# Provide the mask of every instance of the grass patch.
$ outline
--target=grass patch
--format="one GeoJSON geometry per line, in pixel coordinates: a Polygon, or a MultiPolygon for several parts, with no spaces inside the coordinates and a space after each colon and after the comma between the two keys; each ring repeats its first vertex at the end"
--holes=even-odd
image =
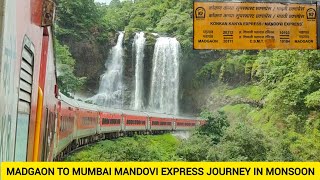
{"type": "Polygon", "coordinates": [[[264,88],[260,86],[253,85],[249,85],[247,86],[241,86],[234,89],[228,90],[226,91],[225,95],[233,97],[240,97],[258,101],[263,99],[266,94],[266,92],[264,88]]]}
{"type": "Polygon", "coordinates": [[[230,123],[234,122],[245,121],[248,119],[247,117],[249,113],[253,111],[255,108],[252,107],[248,104],[238,104],[236,105],[227,105],[221,108],[221,110],[225,112],[228,117],[228,119],[230,123]]]}

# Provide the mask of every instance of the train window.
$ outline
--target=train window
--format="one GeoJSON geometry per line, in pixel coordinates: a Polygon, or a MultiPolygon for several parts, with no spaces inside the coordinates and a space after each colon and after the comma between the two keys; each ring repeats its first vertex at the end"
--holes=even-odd
{"type": "Polygon", "coordinates": [[[63,118],[61,116],[60,125],[60,132],[64,131],[63,130],[63,118]]]}
{"type": "Polygon", "coordinates": [[[179,123],[178,121],[177,126],[184,126],[184,123],[179,123]]]}
{"type": "Polygon", "coordinates": [[[183,125],[188,126],[195,126],[195,123],[186,123],[183,125]]]}
{"type": "Polygon", "coordinates": [[[67,117],[64,117],[64,123],[63,130],[66,131],[67,127],[67,117]]]}
{"type": "Polygon", "coordinates": [[[62,117],[62,132],[66,131],[65,130],[65,117],[62,117]]]}
{"type": "Polygon", "coordinates": [[[89,126],[95,124],[96,120],[96,118],[92,117],[83,117],[82,120],[82,125],[89,126]]]}
{"type": "Polygon", "coordinates": [[[64,128],[65,132],[68,128],[68,119],[70,118],[66,117],[65,118],[64,123],[65,123],[64,128]]]}
{"type": "Polygon", "coordinates": [[[82,120],[82,125],[88,125],[89,118],[87,117],[83,117],[82,120]]]}
{"type": "Polygon", "coordinates": [[[70,130],[71,128],[71,117],[68,117],[68,123],[67,130],[70,130]]]}
{"type": "MultiPolygon", "coordinates": [[[[130,125],[145,125],[146,124],[145,120],[127,120],[127,124],[130,125]]],[[[120,120],[118,121],[119,123],[120,125],[120,120]]]]}
{"type": "Polygon", "coordinates": [[[65,132],[68,128],[68,123],[69,117],[65,117],[64,122],[64,130],[65,132]]]}
{"type": "Polygon", "coordinates": [[[62,116],[60,116],[60,125],[59,130],[61,133],[62,129],[62,116]]]}
{"type": "Polygon", "coordinates": [[[69,128],[69,117],[66,117],[65,122],[65,130],[67,131],[69,128]]]}
{"type": "Polygon", "coordinates": [[[111,124],[120,124],[120,119],[111,119],[110,122],[111,120],[111,124]]]}
{"type": "Polygon", "coordinates": [[[102,119],[102,124],[109,124],[109,119],[105,118],[102,119]]]}
{"type": "Polygon", "coordinates": [[[64,117],[62,117],[61,122],[61,132],[65,131],[64,130],[64,117]]]}
{"type": "Polygon", "coordinates": [[[152,125],[159,125],[159,121],[152,121],[152,125]]]}
{"type": "Polygon", "coordinates": [[[34,55],[34,46],[30,40],[27,36],[25,36],[23,44],[21,60],[20,77],[20,81],[18,97],[18,102],[17,125],[16,137],[15,148],[15,161],[26,161],[27,153],[28,140],[30,116],[31,108],[32,91],[33,79],[34,55]]]}
{"type": "Polygon", "coordinates": [[[63,120],[63,133],[66,129],[66,117],[64,117],[63,120]]]}
{"type": "Polygon", "coordinates": [[[69,118],[71,119],[71,127],[69,128],[73,129],[74,127],[74,117],[69,118]]]}
{"type": "Polygon", "coordinates": [[[167,125],[171,125],[172,123],[171,122],[167,122],[167,125]]]}
{"type": "Polygon", "coordinates": [[[64,125],[64,117],[61,117],[61,122],[60,129],[61,127],[61,132],[63,132],[64,128],[63,129],[64,125]]]}

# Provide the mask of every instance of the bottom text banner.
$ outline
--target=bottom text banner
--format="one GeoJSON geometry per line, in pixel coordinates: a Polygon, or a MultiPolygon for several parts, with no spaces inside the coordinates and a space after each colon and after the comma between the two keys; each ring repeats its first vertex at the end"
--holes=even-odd
{"type": "Polygon", "coordinates": [[[6,163],[1,163],[1,180],[19,180],[23,179],[40,180],[68,180],[103,180],[108,179],[117,180],[128,179],[132,180],[137,179],[142,180],[159,179],[163,179],[167,180],[180,178],[185,180],[204,179],[226,180],[233,179],[245,180],[252,179],[262,179],[282,180],[286,179],[295,180],[320,180],[320,163],[216,163],[202,162],[192,163],[186,162],[164,163],[156,162],[144,163],[130,162],[120,163],[110,162],[102,163],[98,162],[78,163],[61,163],[57,162],[51,163],[46,162],[40,163],[6,163]]]}

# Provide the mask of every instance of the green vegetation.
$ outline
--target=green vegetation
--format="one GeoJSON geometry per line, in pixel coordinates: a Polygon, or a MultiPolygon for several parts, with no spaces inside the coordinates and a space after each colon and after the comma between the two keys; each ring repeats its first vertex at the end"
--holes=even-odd
{"type": "Polygon", "coordinates": [[[92,146],[90,146],[81,151],[70,156],[65,161],[81,161],[85,162],[100,161],[176,161],[180,159],[175,154],[176,149],[179,145],[179,142],[176,138],[169,134],[154,136],[142,136],[126,137],[115,140],[110,140],[104,141],[92,146]]]}
{"type": "Polygon", "coordinates": [[[55,40],[55,48],[57,64],[57,71],[58,76],[57,79],[59,86],[60,91],[66,95],[70,96],[70,95],[78,90],[82,87],[86,80],[86,78],[84,77],[77,78],[74,74],[75,59],[72,56],[69,51],[69,49],[66,45],[62,45],[57,41],[59,40],[55,40]]]}
{"type": "MultiPolygon", "coordinates": [[[[204,106],[211,111],[224,110],[231,125],[227,131],[228,133],[237,132],[227,137],[222,137],[221,142],[216,146],[221,154],[213,156],[210,160],[228,160],[291,161],[319,161],[319,158],[313,154],[320,153],[318,137],[320,128],[319,124],[320,120],[320,114],[317,108],[319,107],[320,71],[320,53],[317,51],[303,51],[291,50],[289,51],[261,51],[257,52],[239,51],[230,52],[217,60],[213,60],[201,68],[195,78],[201,82],[200,88],[205,88],[211,83],[215,88],[211,92],[212,99],[204,106]],[[236,142],[240,143],[242,139],[248,141],[254,141],[254,136],[258,136],[261,142],[256,142],[264,152],[252,153],[243,160],[242,155],[232,151],[232,148],[242,151],[236,142]],[[216,100],[224,102],[218,106],[211,106],[216,100]],[[245,133],[246,127],[254,134],[245,133]],[[230,144],[224,140],[232,140],[230,144]],[[237,77],[237,81],[231,80],[237,77]],[[220,86],[224,91],[219,90],[220,86]],[[262,156],[257,156],[261,154],[265,154],[262,156]]],[[[246,150],[251,149],[248,144],[246,150]]]]}
{"type": "Polygon", "coordinates": [[[265,92],[264,88],[260,87],[262,86],[250,85],[246,85],[248,86],[242,86],[232,89],[228,90],[225,94],[225,95],[233,97],[240,97],[258,101],[264,99],[262,98],[266,95],[265,92]]]}

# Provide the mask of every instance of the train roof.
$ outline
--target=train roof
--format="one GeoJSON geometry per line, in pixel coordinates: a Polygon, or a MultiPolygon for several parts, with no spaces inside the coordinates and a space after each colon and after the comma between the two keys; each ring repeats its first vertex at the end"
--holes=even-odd
{"type": "Polygon", "coordinates": [[[153,112],[142,111],[128,110],[113,108],[105,107],[93,104],[90,104],[80,101],[70,98],[60,92],[59,94],[59,98],[58,99],[72,106],[83,109],[101,112],[105,112],[118,114],[122,114],[140,116],[147,116],[152,117],[169,118],[182,119],[191,120],[204,120],[198,117],[184,116],[169,114],[165,114],[161,113],[153,112]]]}

